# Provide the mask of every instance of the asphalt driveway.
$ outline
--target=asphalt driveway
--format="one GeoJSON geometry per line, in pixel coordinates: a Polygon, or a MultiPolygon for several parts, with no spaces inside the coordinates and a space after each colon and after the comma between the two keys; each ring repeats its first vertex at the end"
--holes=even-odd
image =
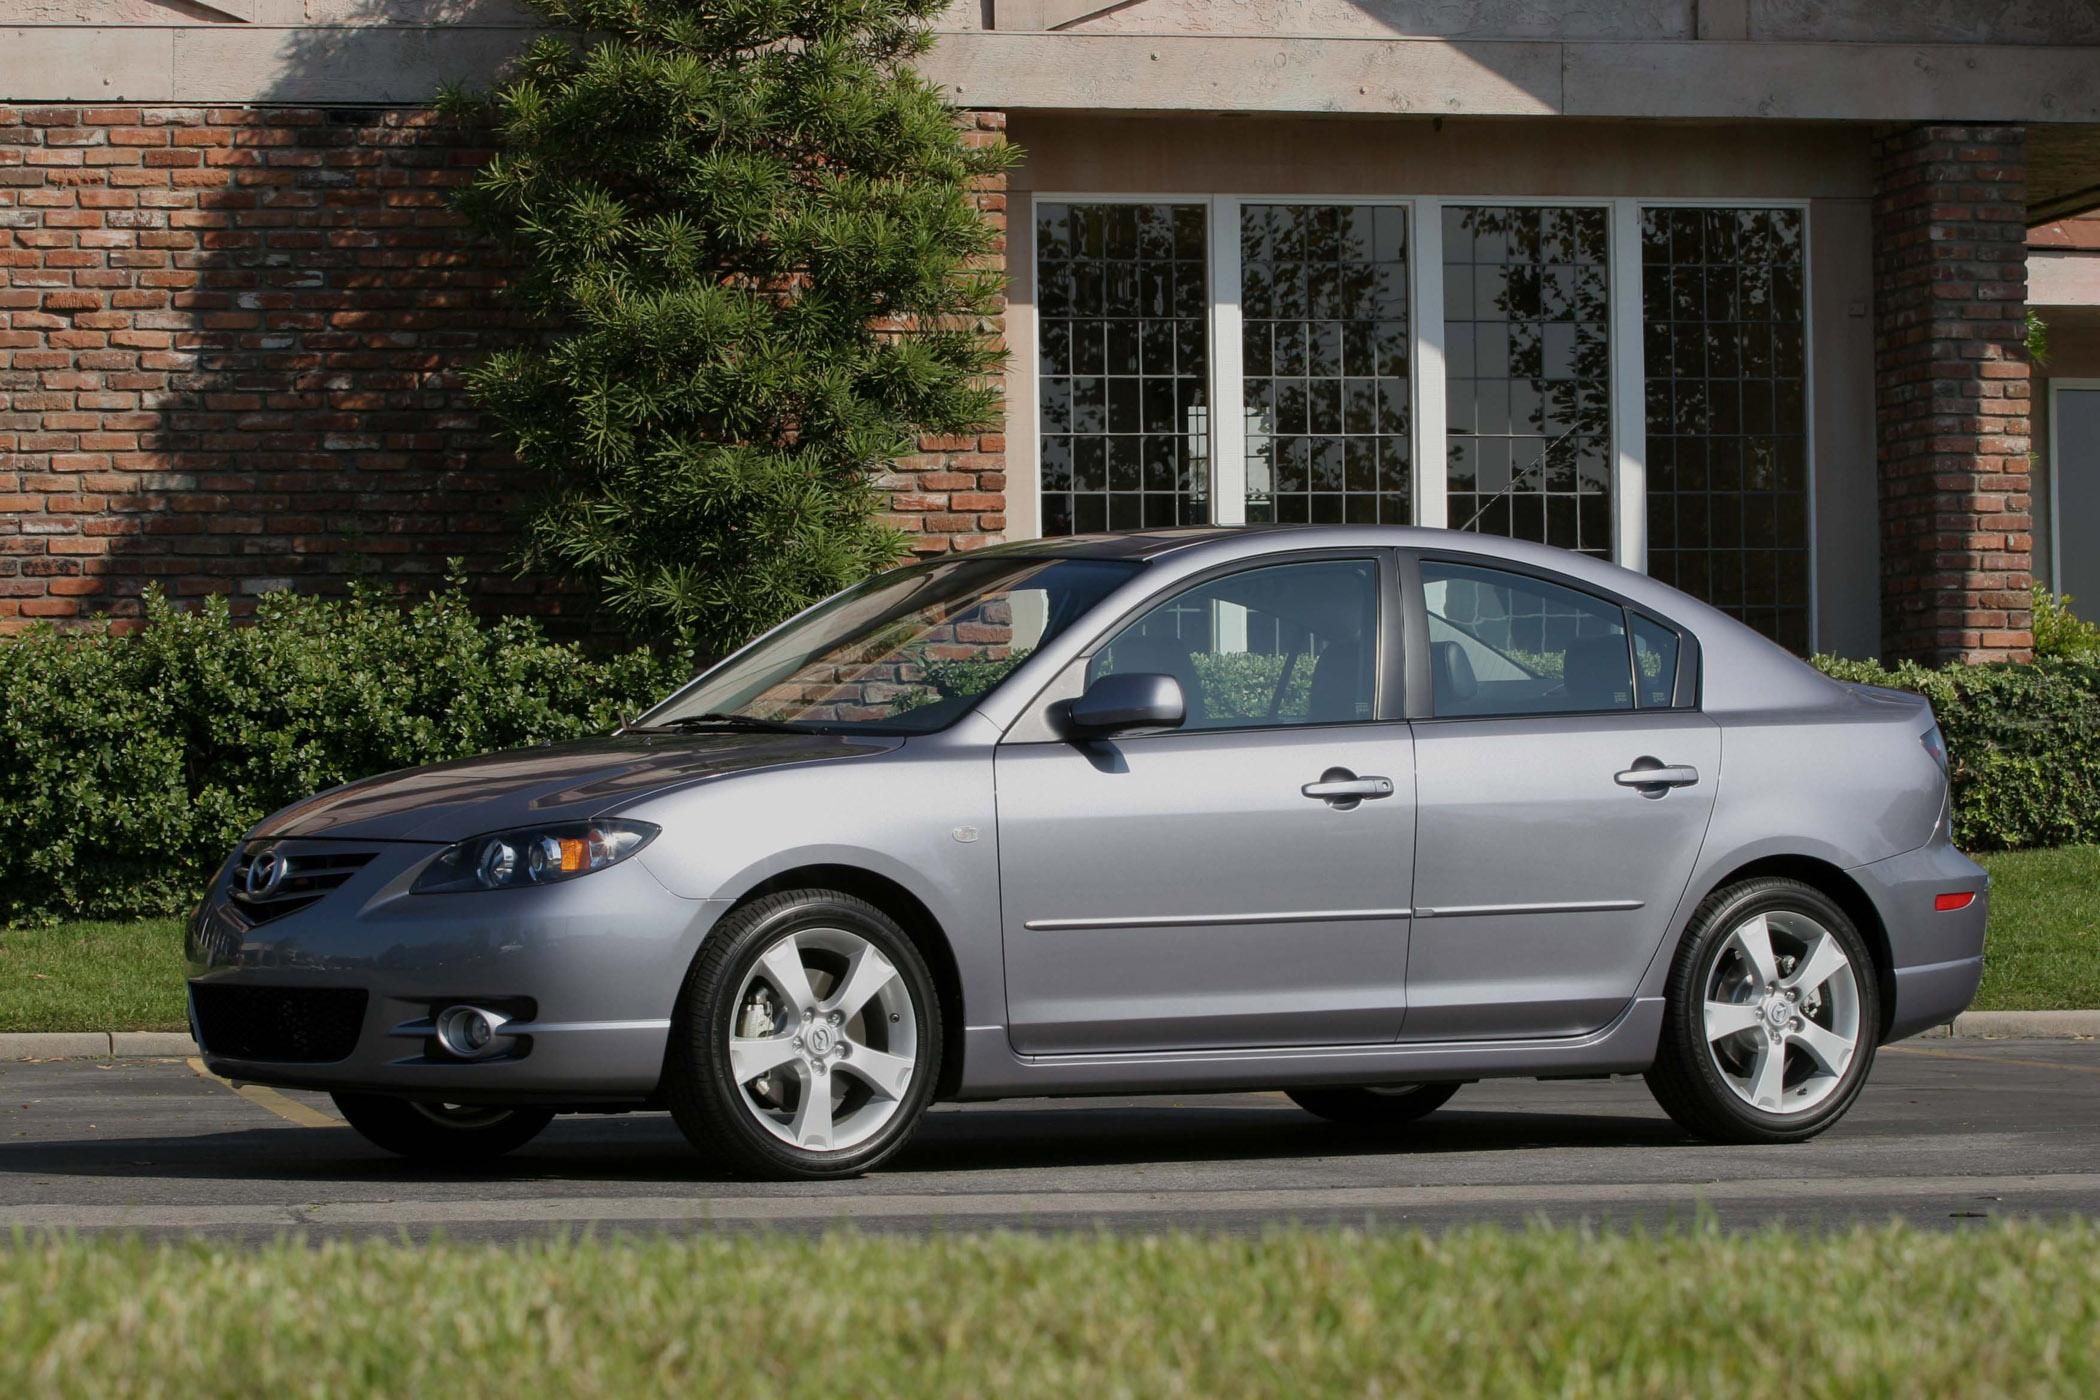
{"type": "Polygon", "coordinates": [[[1692,1143],[1659,1112],[1637,1080],[1471,1085],[1434,1117],[1391,1141],[1359,1136],[1307,1116],[1277,1094],[996,1103],[939,1109],[890,1168],[854,1183],[782,1185],[732,1178],[689,1149],[665,1115],[561,1119],[530,1147],[490,1169],[454,1174],[408,1165],[370,1148],[337,1120],[325,1096],[237,1090],[180,1060],[0,1064],[0,1227],[197,1232],[259,1240],[280,1233],[507,1238],[552,1231],[785,1227],[925,1230],[1006,1227],[1249,1229],[1280,1222],[1443,1226],[1470,1221],[1579,1220],[1657,1225],[1710,1213],[1731,1228],[1782,1220],[1814,1226],[1891,1217],[1955,1229],[2006,1215],[2100,1214],[2100,1043],[1937,1041],[1887,1047],[1861,1100],[1841,1126],[1811,1144],[1774,1148],[1719,1148],[1692,1143]]]}

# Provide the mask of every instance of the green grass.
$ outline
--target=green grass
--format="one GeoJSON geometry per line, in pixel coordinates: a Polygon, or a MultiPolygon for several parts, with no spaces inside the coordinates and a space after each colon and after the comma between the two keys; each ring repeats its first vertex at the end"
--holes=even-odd
{"type": "Polygon", "coordinates": [[[22,1240],[0,1252],[0,1395],[99,1395],[808,1396],[1682,1395],[2064,1395],[2100,1393],[2100,1227],[2077,1224],[1935,1234],[1899,1226],[1834,1234],[1467,1229],[1442,1235],[1279,1232],[1261,1238],[968,1235],[906,1239],[839,1233],[808,1241],[775,1235],[499,1246],[281,1243],[265,1247],[22,1240]]]}
{"type": "Polygon", "coordinates": [[[110,922],[78,922],[42,928],[0,928],[0,1032],[107,1030],[178,1030],[186,1026],[182,922],[165,919],[110,922]]]}
{"type": "Polygon", "coordinates": [[[1977,1009],[2008,1010],[2100,1008],[2100,845],[1998,853],[1978,857],[1992,874],[1991,911],[1984,978],[1976,1003],[1977,1009]]]}
{"type": "MultiPolygon", "coordinates": [[[[181,1029],[184,1024],[180,921],[147,921],[64,924],[48,928],[0,929],[0,1031],[181,1029]]],[[[2100,845],[1982,855],[1993,877],[1992,910],[1985,978],[1975,1006],[1983,1010],[2100,1008],[2100,845]]]]}

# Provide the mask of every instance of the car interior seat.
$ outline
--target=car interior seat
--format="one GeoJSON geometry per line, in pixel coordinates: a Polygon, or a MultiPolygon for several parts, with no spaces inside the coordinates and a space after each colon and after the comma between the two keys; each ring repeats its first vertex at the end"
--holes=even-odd
{"type": "Polygon", "coordinates": [[[1467,714],[1478,692],[1477,678],[1463,647],[1456,641],[1431,642],[1430,650],[1433,696],[1438,714],[1467,714]]]}

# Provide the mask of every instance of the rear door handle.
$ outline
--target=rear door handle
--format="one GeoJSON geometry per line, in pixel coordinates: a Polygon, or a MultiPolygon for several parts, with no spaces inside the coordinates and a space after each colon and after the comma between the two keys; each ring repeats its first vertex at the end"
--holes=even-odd
{"type": "Polygon", "coordinates": [[[1325,801],[1345,810],[1354,807],[1362,801],[1390,797],[1395,791],[1395,784],[1390,778],[1381,776],[1357,776],[1345,768],[1332,768],[1324,772],[1320,780],[1304,785],[1300,790],[1305,797],[1325,801]]]}
{"type": "Polygon", "coordinates": [[[1692,786],[1700,780],[1696,768],[1685,765],[1665,765],[1651,758],[1636,759],[1634,766],[1615,775],[1614,781],[1620,786],[1634,788],[1650,796],[1660,796],[1665,789],[1692,786]]]}

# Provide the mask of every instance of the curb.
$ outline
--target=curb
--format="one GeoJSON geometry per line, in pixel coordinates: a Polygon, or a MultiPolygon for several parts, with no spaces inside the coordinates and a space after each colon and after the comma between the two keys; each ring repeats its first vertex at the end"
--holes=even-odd
{"type": "Polygon", "coordinates": [[[198,1054],[198,1047],[187,1032],[99,1032],[0,1033],[0,1062],[76,1058],[180,1058],[198,1054]]]}
{"type": "Polygon", "coordinates": [[[2100,1010],[2054,1010],[2050,1011],[2018,1011],[1968,1012],[1957,1016],[1951,1026],[1934,1028],[1921,1034],[1925,1037],[1940,1037],[2004,1039],[2073,1039],[2100,1038],[2100,1010]]]}
{"type": "MultiPolygon", "coordinates": [[[[57,1033],[0,1033],[0,1062],[84,1058],[181,1058],[198,1054],[198,1048],[187,1032],[65,1032],[57,1033]]],[[[1918,1038],[2013,1039],[2100,1039],[2100,1009],[2082,1010],[1971,1012],[1958,1016],[1952,1024],[1923,1031],[1918,1038]]]]}

